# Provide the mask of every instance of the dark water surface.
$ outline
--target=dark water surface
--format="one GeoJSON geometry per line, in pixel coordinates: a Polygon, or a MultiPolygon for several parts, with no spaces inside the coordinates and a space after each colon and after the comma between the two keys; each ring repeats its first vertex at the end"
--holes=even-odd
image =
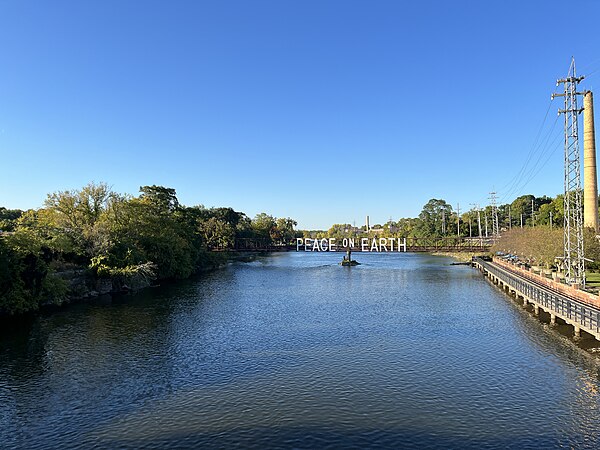
{"type": "Polygon", "coordinates": [[[33,321],[21,332],[0,331],[0,448],[187,448],[191,447],[398,448],[538,448],[561,447],[600,448],[600,379],[597,358],[529,315],[471,267],[449,265],[450,258],[410,254],[357,254],[363,265],[351,268],[337,266],[342,254],[291,253],[274,255],[251,263],[238,263],[195,280],[155,289],[105,305],[77,305],[33,321]]]}

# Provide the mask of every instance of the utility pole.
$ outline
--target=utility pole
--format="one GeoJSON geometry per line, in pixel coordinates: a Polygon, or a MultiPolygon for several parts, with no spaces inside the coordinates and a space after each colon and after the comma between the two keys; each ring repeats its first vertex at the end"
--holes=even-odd
{"type": "Polygon", "coordinates": [[[486,238],[489,237],[488,234],[488,227],[487,212],[485,211],[484,210],[485,227],[485,232],[486,238]]]}
{"type": "Polygon", "coordinates": [[[479,205],[475,204],[471,204],[476,210],[477,211],[478,231],[478,235],[481,240],[482,237],[481,216],[481,211],[479,205]]]}
{"type": "Polygon", "coordinates": [[[499,227],[498,214],[497,205],[496,200],[497,202],[496,192],[490,192],[490,202],[492,217],[492,234],[496,239],[499,235],[499,227]]]}
{"type": "Polygon", "coordinates": [[[457,204],[457,236],[460,237],[460,207],[458,203],[457,204]]]}
{"type": "Polygon", "coordinates": [[[445,236],[445,212],[446,211],[442,210],[442,235],[445,236]]]}
{"type": "Polygon", "coordinates": [[[470,213],[469,216],[469,237],[472,238],[472,218],[470,213]]]}
{"type": "Polygon", "coordinates": [[[523,229],[523,215],[521,212],[520,217],[520,228],[523,229]]]}
{"type": "Polygon", "coordinates": [[[512,224],[511,211],[510,205],[508,205],[508,209],[509,225],[509,232],[512,228],[512,224]]]}
{"type": "Polygon", "coordinates": [[[534,201],[532,198],[531,204],[532,210],[531,217],[532,223],[532,227],[535,227],[534,210],[534,201]]]}
{"type": "Polygon", "coordinates": [[[557,87],[562,83],[565,92],[552,94],[552,100],[556,97],[564,97],[564,109],[559,109],[559,114],[564,114],[564,242],[564,254],[565,280],[567,284],[585,286],[585,262],[583,242],[583,208],[580,171],[580,154],[578,136],[578,116],[584,108],[578,108],[576,96],[584,94],[577,91],[577,85],[585,78],[576,76],[575,62],[573,58],[566,78],[557,80],[557,87]]]}

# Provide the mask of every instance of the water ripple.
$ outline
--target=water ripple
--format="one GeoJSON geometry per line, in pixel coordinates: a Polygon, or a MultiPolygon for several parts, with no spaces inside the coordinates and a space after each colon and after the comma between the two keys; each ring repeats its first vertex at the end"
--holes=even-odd
{"type": "Polygon", "coordinates": [[[197,279],[130,296],[110,305],[77,305],[56,314],[31,321],[18,332],[0,334],[0,448],[187,448],[192,447],[317,448],[519,448],[600,447],[599,372],[597,358],[522,310],[516,303],[467,266],[448,266],[448,258],[405,254],[359,254],[362,265],[348,269],[338,265],[339,254],[289,253],[261,259],[251,264],[236,264],[197,279]]]}

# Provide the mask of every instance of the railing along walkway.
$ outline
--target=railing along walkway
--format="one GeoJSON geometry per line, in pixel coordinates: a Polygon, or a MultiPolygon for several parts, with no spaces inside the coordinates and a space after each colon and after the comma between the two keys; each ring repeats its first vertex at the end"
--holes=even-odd
{"type": "Polygon", "coordinates": [[[548,285],[541,280],[536,280],[531,276],[527,277],[523,274],[511,270],[496,263],[476,258],[475,263],[478,268],[495,281],[500,283],[523,298],[525,303],[531,303],[536,307],[541,308],[552,316],[559,317],[575,328],[575,335],[579,335],[579,330],[584,330],[600,340],[600,301],[591,299],[587,300],[581,295],[574,296],[557,290],[548,285]]]}

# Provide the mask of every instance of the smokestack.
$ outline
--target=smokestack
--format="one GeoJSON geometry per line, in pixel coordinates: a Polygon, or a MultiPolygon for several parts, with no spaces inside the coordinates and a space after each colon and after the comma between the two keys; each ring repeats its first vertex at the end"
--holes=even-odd
{"type": "Polygon", "coordinates": [[[584,223],[586,227],[591,227],[598,233],[598,200],[596,159],[595,134],[593,104],[593,96],[591,91],[586,91],[584,97],[584,223]]]}
{"type": "Polygon", "coordinates": [[[366,231],[369,232],[370,230],[369,217],[367,214],[366,219],[366,231]]]}

